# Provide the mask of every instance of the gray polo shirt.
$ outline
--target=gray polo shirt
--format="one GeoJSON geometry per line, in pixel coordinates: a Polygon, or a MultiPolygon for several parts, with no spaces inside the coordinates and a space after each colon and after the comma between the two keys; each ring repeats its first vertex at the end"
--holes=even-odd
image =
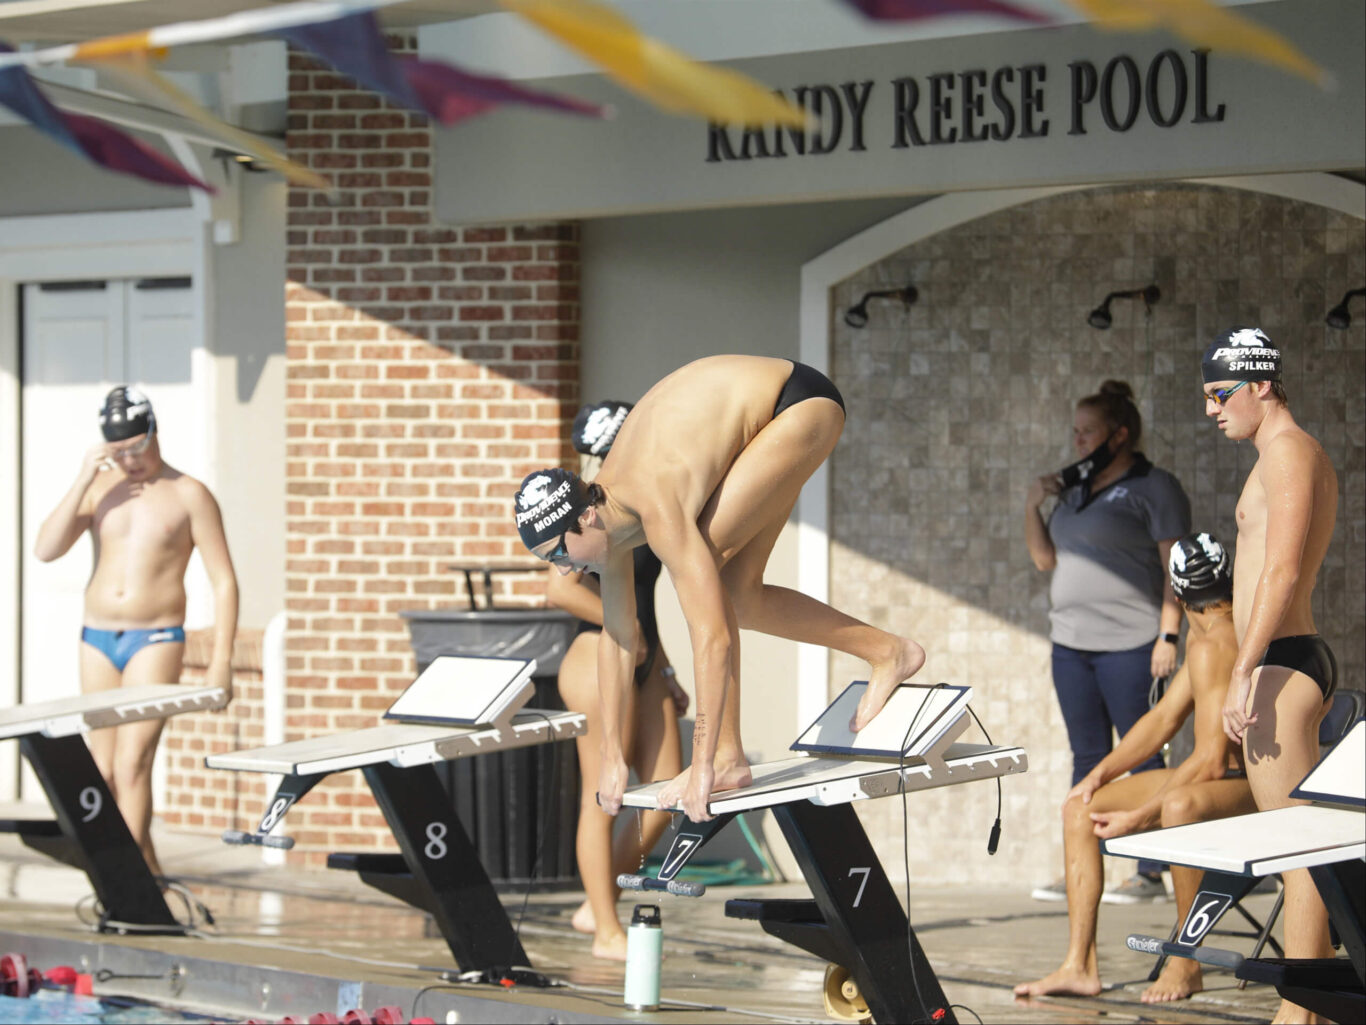
{"type": "Polygon", "coordinates": [[[1165,570],[1155,543],[1179,538],[1190,531],[1190,505],[1179,481],[1171,474],[1155,467],[1141,454],[1135,454],[1135,464],[1124,477],[1095,494],[1089,494],[1084,483],[1063,491],[1047,525],[1058,558],[1051,582],[1051,640],[1064,646],[1091,651],[1122,651],[1153,641],[1158,633],[1165,570]]]}

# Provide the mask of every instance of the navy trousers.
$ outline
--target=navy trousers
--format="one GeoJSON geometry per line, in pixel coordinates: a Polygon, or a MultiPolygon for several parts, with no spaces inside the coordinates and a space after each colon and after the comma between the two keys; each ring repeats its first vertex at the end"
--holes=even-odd
{"type": "MultiPolygon", "coordinates": [[[[1052,650],[1052,675],[1073,755],[1073,786],[1086,776],[1113,748],[1112,730],[1122,737],[1149,708],[1148,699],[1151,682],[1150,666],[1153,641],[1135,648],[1122,651],[1089,651],[1070,648],[1054,642],[1052,650]]],[[[1166,767],[1159,752],[1132,770],[1138,772],[1166,767]]],[[[1139,871],[1149,874],[1159,874],[1165,866],[1140,860],[1139,871]]]]}

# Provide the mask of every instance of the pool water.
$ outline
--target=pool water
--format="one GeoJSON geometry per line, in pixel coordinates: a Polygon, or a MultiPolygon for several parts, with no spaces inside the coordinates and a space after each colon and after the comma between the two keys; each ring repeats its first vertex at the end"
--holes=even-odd
{"type": "Polygon", "coordinates": [[[44,990],[22,999],[0,995],[0,1022],[11,1023],[128,1023],[206,1023],[212,1019],[147,1004],[101,999],[91,996],[77,995],[61,990],[44,990]]]}

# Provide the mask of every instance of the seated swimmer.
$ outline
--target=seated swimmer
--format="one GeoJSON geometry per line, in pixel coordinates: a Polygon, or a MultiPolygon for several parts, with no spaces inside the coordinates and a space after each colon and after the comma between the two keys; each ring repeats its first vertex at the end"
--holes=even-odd
{"type": "Polygon", "coordinates": [[[598,798],[608,815],[619,811],[628,776],[622,741],[624,692],[632,673],[636,623],[632,550],[647,543],[668,570],[689,629],[693,653],[697,706],[691,767],[660,791],[660,807],[680,806],[694,822],[708,820],[707,801],[713,792],[747,785],[752,779],[740,738],[739,628],[843,650],[870,663],[869,686],[851,725],[862,729],[883,706],[894,689],[920,669],[926,655],[919,644],[860,622],[808,596],[763,582],[765,565],[804,483],[834,448],[844,422],[843,398],[820,371],[785,359],[726,355],[699,359],[653,385],[627,417],[592,485],[558,467],[528,474],[515,497],[516,524],[526,547],[567,574],[585,568],[600,574],[604,627],[598,646],[598,683],[603,711],[598,798]]]}
{"type": "MultiPolygon", "coordinates": [[[[1104,875],[1099,840],[1129,833],[1249,813],[1257,809],[1243,770],[1242,752],[1229,743],[1223,729],[1223,706],[1238,649],[1233,622],[1231,561],[1224,547],[1211,535],[1202,533],[1184,536],[1174,543],[1169,558],[1169,579],[1189,625],[1184,659],[1162,699],[1125,734],[1118,746],[1072,789],[1062,805],[1070,943],[1060,968],[1044,978],[1014,987],[1016,996],[1055,994],[1094,995],[1101,991],[1095,936],[1104,875]],[[1178,767],[1125,775],[1161,748],[1193,713],[1195,749],[1178,767]]],[[[1186,998],[1203,989],[1200,963],[1184,958],[1169,958],[1159,978],[1141,996],[1146,1004],[1186,998]]],[[[1179,921],[1184,921],[1204,875],[1199,869],[1171,866],[1179,921]]]]}
{"type": "MultiPolygon", "coordinates": [[[[213,650],[204,683],[231,691],[230,659],[236,629],[238,592],[217,502],[203,484],[165,463],[161,458],[156,420],[149,399],[134,387],[111,389],[99,414],[104,442],[87,451],[76,481],[40,527],[34,555],[45,563],[63,556],[86,530],[92,535],[95,564],[85,592],[80,652],[81,687],[86,694],[127,684],[178,683],[182,669],[186,599],[184,576],[193,549],[198,547],[214,593],[215,620],[213,650]]],[[[93,731],[89,738],[90,751],[154,876],[162,873],[150,837],[153,758],[165,720],[153,719],[93,731]]]]}

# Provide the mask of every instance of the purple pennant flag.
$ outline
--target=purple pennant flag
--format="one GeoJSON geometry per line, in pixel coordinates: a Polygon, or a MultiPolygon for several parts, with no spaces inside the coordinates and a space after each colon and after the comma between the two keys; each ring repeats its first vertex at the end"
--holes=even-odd
{"type": "Polygon", "coordinates": [[[958,14],[995,14],[1018,20],[1046,24],[1050,19],[1038,12],[998,0],[844,0],[849,4],[857,8],[869,19],[889,21],[909,21],[958,14]]]}
{"type": "MultiPolygon", "coordinates": [[[[212,188],[190,174],[178,164],[118,128],[92,117],[61,111],[42,93],[24,67],[14,66],[0,69],[0,102],[53,139],[81,153],[94,162],[109,169],[160,184],[196,187],[212,193],[212,188]]],[[[12,47],[0,40],[0,52],[14,52],[12,47]]]]}
{"type": "Polygon", "coordinates": [[[443,62],[407,58],[399,59],[390,54],[374,13],[367,10],[326,22],[278,30],[278,34],[293,44],[321,56],[338,70],[410,110],[422,111],[447,126],[503,103],[522,103],[570,113],[603,116],[601,107],[525,88],[503,79],[464,72],[443,62]]]}
{"type": "Polygon", "coordinates": [[[423,102],[423,109],[445,126],[503,103],[519,103],[563,112],[603,118],[605,111],[599,106],[578,100],[524,87],[508,80],[461,71],[448,63],[408,58],[399,62],[404,74],[423,102]]]}

